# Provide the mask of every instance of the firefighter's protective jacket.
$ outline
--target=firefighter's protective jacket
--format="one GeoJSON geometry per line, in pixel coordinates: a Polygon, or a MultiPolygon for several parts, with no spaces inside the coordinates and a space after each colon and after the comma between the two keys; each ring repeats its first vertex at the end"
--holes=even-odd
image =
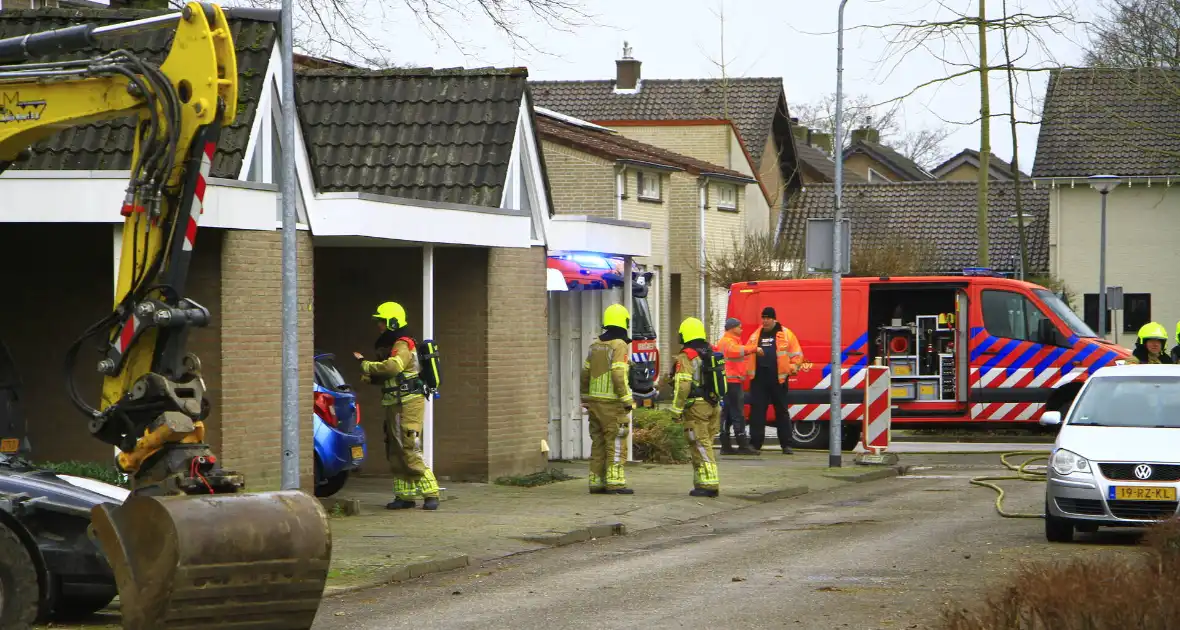
{"type": "Polygon", "coordinates": [[[597,339],[591,344],[581,374],[581,398],[583,402],[596,401],[618,402],[628,406],[633,406],[633,399],[629,383],[630,357],[630,346],[625,340],[616,338],[605,341],[597,339]]]}
{"type": "Polygon", "coordinates": [[[403,337],[394,342],[390,356],[382,361],[362,361],[361,366],[362,374],[369,376],[372,381],[382,385],[382,406],[395,405],[425,395],[419,375],[420,369],[417,352],[412,345],[413,341],[403,337]]]}
{"type": "Polygon", "coordinates": [[[677,356],[674,371],[674,396],[671,410],[674,416],[679,417],[690,404],[695,404],[699,402],[706,405],[702,385],[702,360],[697,350],[685,347],[677,356]]]}
{"type": "MultiPolygon", "coordinates": [[[[778,323],[776,326],[775,341],[777,376],[779,383],[785,383],[788,378],[798,372],[804,361],[804,357],[800,344],[792,331],[778,323]]],[[[747,357],[746,368],[747,378],[752,381],[755,377],[757,356],[755,352],[747,357]]],[[[747,344],[757,347],[763,330],[759,327],[750,337],[747,344]]]]}

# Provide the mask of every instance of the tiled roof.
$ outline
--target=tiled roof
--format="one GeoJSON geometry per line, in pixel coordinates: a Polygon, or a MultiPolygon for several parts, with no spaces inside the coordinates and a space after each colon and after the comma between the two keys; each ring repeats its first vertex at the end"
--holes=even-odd
{"type": "MultiPolygon", "coordinates": [[[[932,242],[936,250],[935,264],[927,273],[957,273],[976,264],[977,238],[977,183],[970,181],[928,181],[887,184],[844,185],[842,201],[845,216],[851,219],[852,246],[886,246],[900,238],[932,242]]],[[[1016,213],[1013,182],[990,182],[989,187],[989,257],[992,268],[999,271],[1015,271],[1019,265],[1019,239],[1017,226],[1011,219],[1016,213]]],[[[1032,182],[1022,182],[1021,195],[1025,214],[1037,220],[1025,221],[1030,274],[1048,270],[1048,226],[1049,193],[1047,185],[1033,189],[1032,182]]],[[[829,183],[805,187],[789,210],[783,236],[790,245],[801,249],[806,218],[831,218],[834,213],[834,186],[829,183]]]]}
{"type": "MultiPolygon", "coordinates": [[[[811,170],[814,176],[826,182],[835,182],[835,161],[823,151],[813,146],[798,142],[796,146],[797,156],[802,167],[811,170]]],[[[855,172],[845,168],[843,172],[844,183],[862,183],[866,182],[865,178],[855,172]]]]}
{"type": "Polygon", "coordinates": [[[885,145],[861,139],[857,139],[845,151],[845,159],[858,152],[862,152],[895,171],[896,176],[904,177],[904,181],[929,181],[935,179],[932,175],[916,163],[893,149],[885,145]]]}
{"type": "Polygon", "coordinates": [[[755,164],[759,164],[768,138],[772,132],[776,112],[781,108],[780,116],[787,116],[782,78],[731,78],[724,82],[720,79],[700,79],[682,80],[642,79],[638,93],[615,93],[613,80],[578,81],[531,81],[533,97],[537,105],[589,121],[644,120],[732,120],[755,164]]]}
{"type": "Polygon", "coordinates": [[[1053,70],[1048,83],[1033,170],[1033,177],[1085,177],[1097,174],[1113,174],[1123,176],[1180,175],[1180,70],[1153,68],[1129,69],[1107,68],[1053,70]]]}
{"type": "Polygon", "coordinates": [[[608,159],[636,161],[682,169],[696,175],[703,173],[713,173],[746,180],[751,183],[757,181],[748,175],[627,138],[614,132],[598,130],[564,121],[538,112],[536,117],[540,136],[544,139],[608,159]]]}
{"type": "MultiPolygon", "coordinates": [[[[967,148],[944,162],[930,171],[935,177],[939,177],[965,163],[970,164],[978,168],[980,164],[980,153],[976,150],[967,148]]],[[[1012,179],[1011,172],[1012,167],[1009,162],[1000,158],[993,153],[989,153],[989,169],[993,178],[1008,180],[1012,179]]],[[[1020,174],[1022,178],[1028,178],[1027,174],[1021,170],[1020,174]]]]}
{"type": "Polygon", "coordinates": [[[298,73],[296,89],[300,118],[318,190],[363,192],[414,199],[498,207],[507,175],[521,104],[527,88],[527,72],[524,68],[442,69],[423,68],[384,70],[315,70],[298,73]]]}
{"type": "MultiPolygon", "coordinates": [[[[222,133],[211,171],[214,177],[237,178],[242,165],[271,52],[277,34],[274,22],[258,11],[235,14],[231,8],[227,11],[235,46],[239,76],[239,105],[236,120],[222,133]]],[[[127,118],[72,127],[32,146],[33,156],[27,161],[15,164],[10,168],[28,170],[129,170],[134,140],[134,118],[127,118]]],[[[0,11],[0,38],[60,28],[83,23],[106,25],[158,15],[163,12],[139,10],[67,9],[6,10],[0,11]]],[[[158,64],[166,57],[174,29],[165,28],[114,38],[104,38],[96,49],[35,60],[81,59],[123,48],[158,64]]]]}

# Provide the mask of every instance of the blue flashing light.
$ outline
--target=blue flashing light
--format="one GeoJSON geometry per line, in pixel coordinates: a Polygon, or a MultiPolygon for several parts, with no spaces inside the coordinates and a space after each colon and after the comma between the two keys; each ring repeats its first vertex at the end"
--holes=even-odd
{"type": "Polygon", "coordinates": [[[604,256],[593,254],[586,254],[580,253],[569,255],[570,259],[585,267],[600,269],[611,269],[613,267],[604,256]]]}
{"type": "Polygon", "coordinates": [[[994,277],[996,275],[992,269],[983,267],[969,267],[963,269],[963,276],[975,276],[994,277]]]}

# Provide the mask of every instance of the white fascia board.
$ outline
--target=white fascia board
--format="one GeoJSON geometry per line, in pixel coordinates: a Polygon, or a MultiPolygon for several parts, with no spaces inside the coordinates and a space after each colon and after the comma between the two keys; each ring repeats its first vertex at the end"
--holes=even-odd
{"type": "MultiPolygon", "coordinates": [[[[19,223],[122,223],[125,219],[120,213],[129,176],[128,172],[112,171],[11,171],[0,177],[0,196],[6,200],[0,207],[0,222],[19,223]]],[[[204,212],[199,219],[199,226],[245,230],[274,230],[274,207],[278,193],[274,186],[210,178],[205,199],[204,212]]]]}
{"type": "Polygon", "coordinates": [[[521,131],[520,138],[523,150],[517,153],[522,174],[527,167],[530,177],[520,177],[522,193],[530,196],[530,206],[536,214],[535,220],[539,221],[539,244],[545,244],[550,227],[550,210],[544,184],[544,174],[541,168],[541,160],[538,149],[539,143],[536,138],[526,98],[522,97],[521,101],[518,126],[521,131]],[[525,184],[530,180],[532,184],[526,191],[525,184]]]}
{"type": "MultiPolygon", "coordinates": [[[[267,68],[262,85],[262,91],[256,110],[244,156],[243,162],[237,179],[245,181],[252,166],[252,162],[257,143],[263,142],[263,134],[268,133],[270,118],[269,113],[271,109],[271,93],[268,87],[274,82],[281,66],[279,54],[278,38],[273,45],[267,68]]],[[[269,147],[265,147],[264,155],[269,155],[269,147]]]]}
{"type": "Polygon", "coordinates": [[[369,237],[400,241],[471,246],[518,248],[530,248],[531,216],[493,210],[487,211],[474,211],[409,200],[403,202],[373,199],[354,193],[328,193],[320,195],[309,210],[313,234],[318,237],[343,236],[369,237]]]}
{"type": "Polygon", "coordinates": [[[651,255],[651,228],[650,223],[573,215],[556,215],[551,221],[547,249],[551,252],[591,252],[614,256],[646,257],[651,255]]]}

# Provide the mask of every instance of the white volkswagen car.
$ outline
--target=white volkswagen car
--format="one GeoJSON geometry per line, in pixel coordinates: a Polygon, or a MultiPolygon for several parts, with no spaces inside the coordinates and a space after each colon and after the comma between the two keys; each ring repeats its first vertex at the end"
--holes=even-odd
{"type": "Polygon", "coordinates": [[[1044,412],[1040,421],[1043,426],[1061,425],[1049,462],[1047,477],[1045,531],[1049,542],[1071,542],[1075,531],[1092,533],[1099,527],[1133,527],[1176,516],[1180,483],[1180,365],[1123,365],[1100,368],[1083,385],[1064,419],[1059,411],[1044,412]]]}

